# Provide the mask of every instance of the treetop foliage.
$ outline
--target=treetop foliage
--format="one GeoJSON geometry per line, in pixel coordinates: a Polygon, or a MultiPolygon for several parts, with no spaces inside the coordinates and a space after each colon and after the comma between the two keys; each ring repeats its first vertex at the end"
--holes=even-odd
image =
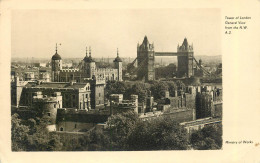
{"type": "Polygon", "coordinates": [[[150,81],[149,83],[137,82],[126,82],[112,81],[108,81],[106,87],[106,98],[109,98],[109,95],[114,94],[123,94],[125,99],[129,99],[131,94],[139,95],[138,96],[139,103],[140,102],[144,102],[146,97],[148,96],[151,91],[151,95],[155,98],[153,99],[158,100],[164,97],[166,91],[169,91],[170,96],[175,96],[175,91],[180,90],[186,91],[185,90],[186,86],[185,85],[182,81],[172,82],[174,81],[150,81]]]}

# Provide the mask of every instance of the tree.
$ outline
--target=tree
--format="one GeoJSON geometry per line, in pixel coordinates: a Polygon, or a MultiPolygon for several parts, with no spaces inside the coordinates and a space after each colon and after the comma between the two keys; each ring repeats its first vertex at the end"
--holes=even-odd
{"type": "Polygon", "coordinates": [[[13,116],[12,114],[12,139],[12,150],[17,151],[54,151],[61,150],[62,146],[62,144],[60,141],[60,137],[57,135],[48,133],[47,125],[49,121],[49,117],[44,117],[40,119],[38,118],[26,120],[19,119],[19,115],[18,114],[14,114],[13,116]]]}
{"type": "Polygon", "coordinates": [[[144,83],[139,82],[134,84],[133,83],[132,87],[131,87],[125,92],[124,96],[129,98],[131,94],[132,95],[138,95],[138,99],[139,103],[145,102],[145,98],[146,98],[147,91],[149,87],[148,85],[144,83]]]}
{"type": "Polygon", "coordinates": [[[165,91],[168,91],[168,85],[164,82],[160,82],[154,81],[151,85],[151,90],[153,97],[154,95],[155,100],[157,100],[163,98],[165,95],[165,91]]]}
{"type": "Polygon", "coordinates": [[[114,147],[116,147],[112,141],[111,142],[110,136],[107,132],[106,134],[102,129],[95,128],[94,130],[90,131],[88,137],[89,139],[89,143],[87,144],[89,152],[90,151],[105,151],[115,149],[114,147]]]}
{"type": "Polygon", "coordinates": [[[167,83],[170,96],[173,96],[171,97],[175,96],[175,91],[177,91],[177,84],[176,83],[172,81],[168,81],[167,83]]]}
{"type": "Polygon", "coordinates": [[[90,138],[89,133],[83,135],[81,134],[63,134],[61,135],[62,149],[60,150],[65,151],[87,151],[89,150],[90,138]]]}
{"type": "Polygon", "coordinates": [[[177,66],[174,64],[169,64],[168,66],[156,68],[155,71],[155,75],[157,79],[164,78],[173,78],[175,76],[176,72],[176,70],[177,66]]]}
{"type": "Polygon", "coordinates": [[[154,119],[150,121],[139,121],[133,129],[131,133],[128,137],[127,143],[129,148],[129,150],[181,150],[188,149],[188,136],[186,130],[172,119],[173,118],[167,117],[159,117],[161,118],[154,119]]]}
{"type": "Polygon", "coordinates": [[[31,135],[29,135],[28,140],[29,138],[28,149],[28,150],[33,151],[54,151],[61,150],[62,146],[62,143],[60,142],[60,138],[58,135],[54,134],[50,134],[47,128],[47,126],[50,121],[50,117],[46,116],[41,117],[43,118],[37,120],[37,124],[30,130],[34,129],[36,131],[31,135]]]}
{"type": "Polygon", "coordinates": [[[129,87],[125,82],[115,81],[108,81],[106,85],[106,89],[105,90],[106,92],[106,96],[108,99],[110,95],[113,94],[124,94],[129,87]]]}
{"type": "Polygon", "coordinates": [[[133,111],[129,111],[114,115],[108,118],[107,125],[108,126],[107,130],[106,130],[110,137],[111,141],[114,145],[114,149],[122,149],[120,150],[127,148],[126,146],[126,142],[127,138],[135,126],[138,120],[138,114],[133,111]]]}
{"type": "Polygon", "coordinates": [[[202,150],[215,149],[221,149],[222,147],[222,125],[220,124],[214,124],[216,125],[207,126],[202,129],[195,132],[191,135],[191,141],[190,139],[191,144],[194,149],[202,150]]]}
{"type": "Polygon", "coordinates": [[[11,131],[12,149],[14,151],[22,151],[26,150],[28,142],[29,127],[25,125],[21,124],[21,119],[19,119],[19,115],[17,114],[13,114],[11,118],[11,131]]]}

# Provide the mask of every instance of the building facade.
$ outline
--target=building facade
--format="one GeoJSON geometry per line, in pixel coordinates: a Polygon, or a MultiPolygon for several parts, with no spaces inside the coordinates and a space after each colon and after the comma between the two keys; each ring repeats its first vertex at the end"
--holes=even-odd
{"type": "Polygon", "coordinates": [[[70,108],[87,109],[85,110],[91,109],[90,94],[91,96],[90,83],[76,83],[70,82],[72,83],[56,82],[42,82],[38,83],[32,82],[30,82],[26,85],[25,86],[21,96],[22,97],[20,103],[22,105],[28,106],[32,106],[33,104],[32,102],[34,94],[40,91],[45,95],[50,97],[54,95],[57,92],[61,92],[62,100],[62,107],[66,108],[70,108]]]}
{"type": "Polygon", "coordinates": [[[97,79],[103,79],[106,81],[122,81],[122,61],[119,55],[118,50],[117,52],[117,56],[114,61],[114,67],[112,68],[99,68],[97,67],[94,59],[92,58],[91,53],[91,48],[89,49],[89,53],[88,55],[88,50],[86,50],[86,55],[82,61],[79,65],[77,69],[63,69],[62,64],[62,59],[58,53],[56,48],[56,52],[52,57],[51,65],[52,69],[52,81],[55,82],[68,82],[72,81],[77,82],[84,82],[85,79],[88,78],[92,79],[94,77],[97,79]]]}

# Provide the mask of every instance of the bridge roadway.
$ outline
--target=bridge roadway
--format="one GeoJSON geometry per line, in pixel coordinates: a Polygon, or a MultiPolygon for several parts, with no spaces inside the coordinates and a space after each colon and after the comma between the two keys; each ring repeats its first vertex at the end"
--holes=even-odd
{"type": "Polygon", "coordinates": [[[187,54],[185,53],[171,52],[155,52],[155,56],[187,56],[187,54]]]}

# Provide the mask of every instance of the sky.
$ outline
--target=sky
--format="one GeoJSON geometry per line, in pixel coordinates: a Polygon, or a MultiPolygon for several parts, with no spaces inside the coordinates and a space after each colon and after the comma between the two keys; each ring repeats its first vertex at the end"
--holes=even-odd
{"type": "Polygon", "coordinates": [[[129,57],[134,58],[137,54],[137,42],[142,43],[144,36],[146,35],[150,43],[154,43],[155,51],[160,52],[177,52],[177,44],[181,44],[186,36],[188,42],[194,46],[194,55],[206,55],[210,56],[221,55],[221,13],[219,9],[102,9],[89,9],[85,10],[14,10],[12,13],[12,34],[11,38],[12,50],[12,58],[34,57],[35,58],[50,58],[55,52],[55,43],[62,44],[58,46],[58,52],[62,58],[84,58],[86,51],[86,46],[91,46],[92,52],[92,56],[98,58],[105,57],[116,57],[118,47],[120,57],[129,57]]]}

